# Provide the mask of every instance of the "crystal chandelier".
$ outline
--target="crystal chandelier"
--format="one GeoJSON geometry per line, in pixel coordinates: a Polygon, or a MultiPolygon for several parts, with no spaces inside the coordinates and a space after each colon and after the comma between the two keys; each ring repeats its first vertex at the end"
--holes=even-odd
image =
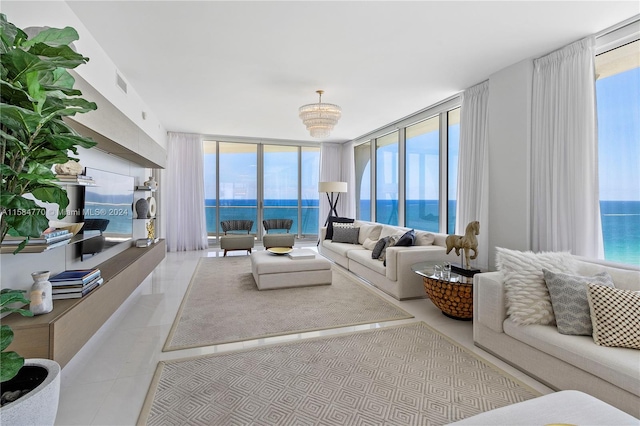
{"type": "Polygon", "coordinates": [[[318,90],[315,92],[319,94],[319,99],[318,103],[304,105],[299,108],[299,115],[311,136],[317,138],[321,138],[328,137],[341,116],[341,109],[338,105],[326,103],[322,103],[321,97],[324,92],[323,90],[318,90]]]}

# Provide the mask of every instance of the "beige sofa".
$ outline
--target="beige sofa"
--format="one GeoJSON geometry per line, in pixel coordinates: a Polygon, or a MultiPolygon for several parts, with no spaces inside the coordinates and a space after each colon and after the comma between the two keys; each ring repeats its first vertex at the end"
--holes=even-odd
{"type": "MultiPolygon", "coordinates": [[[[473,327],[474,343],[556,390],[577,390],[587,393],[612,405],[636,417],[640,417],[640,350],[596,345],[592,337],[560,334],[555,325],[517,325],[507,316],[505,286],[502,272],[489,272],[475,275],[474,280],[474,318],[473,327]]],[[[611,276],[616,288],[640,291],[640,270],[607,263],[592,261],[578,257],[578,275],[591,276],[606,270],[611,276]]]]}
{"type": "Polygon", "coordinates": [[[372,251],[362,247],[368,237],[372,242],[391,235],[402,235],[412,228],[407,228],[356,220],[354,226],[360,228],[358,239],[359,244],[340,243],[325,239],[327,229],[322,227],[318,249],[321,254],[357,275],[388,294],[399,300],[422,297],[426,296],[421,277],[412,271],[411,265],[426,261],[449,261],[453,263],[459,263],[460,259],[453,251],[447,255],[445,239],[447,235],[416,230],[416,245],[404,247],[388,247],[386,257],[386,267],[382,260],[372,259],[372,251]]]}

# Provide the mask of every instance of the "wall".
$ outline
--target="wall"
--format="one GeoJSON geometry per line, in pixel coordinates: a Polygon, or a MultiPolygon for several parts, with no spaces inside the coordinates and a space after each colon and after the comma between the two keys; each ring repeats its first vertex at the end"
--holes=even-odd
{"type": "Polygon", "coordinates": [[[530,143],[533,61],[528,59],[505,68],[490,76],[489,105],[489,224],[488,228],[489,248],[489,268],[494,270],[495,260],[495,246],[519,250],[529,250],[531,238],[530,231],[530,143]]]}

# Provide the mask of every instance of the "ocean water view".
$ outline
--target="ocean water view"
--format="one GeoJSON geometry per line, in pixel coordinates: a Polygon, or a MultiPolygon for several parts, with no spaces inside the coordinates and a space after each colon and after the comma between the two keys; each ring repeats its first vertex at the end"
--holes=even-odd
{"type": "MultiPolygon", "coordinates": [[[[640,201],[601,201],[601,215],[604,239],[605,259],[609,261],[640,266],[640,201]]],[[[437,233],[439,224],[439,208],[437,200],[408,200],[406,226],[437,233]]],[[[257,232],[257,200],[231,200],[227,199],[220,202],[220,220],[246,219],[255,221],[252,232],[257,232]]],[[[293,220],[294,224],[290,232],[298,233],[298,219],[297,200],[264,200],[264,218],[288,218],[293,220]]],[[[318,200],[305,200],[302,207],[302,235],[313,236],[318,234],[318,200]]],[[[378,222],[397,225],[397,202],[389,200],[377,202],[378,222]]],[[[215,235],[217,229],[216,212],[216,199],[206,199],[205,204],[207,230],[210,235],[215,235]]],[[[455,200],[449,200],[449,233],[453,233],[453,225],[455,221],[455,200]]],[[[369,200],[360,200],[360,210],[368,213],[361,215],[362,220],[372,220],[369,216],[369,200]]]]}

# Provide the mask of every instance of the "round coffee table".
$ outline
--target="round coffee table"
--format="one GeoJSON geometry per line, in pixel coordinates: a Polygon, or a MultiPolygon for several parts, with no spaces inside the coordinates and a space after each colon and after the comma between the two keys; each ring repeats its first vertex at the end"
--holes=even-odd
{"type": "Polygon", "coordinates": [[[423,262],[412,265],[412,270],[423,278],[423,284],[426,292],[430,299],[442,312],[446,316],[458,320],[472,320],[473,316],[473,278],[451,273],[449,278],[435,275],[434,269],[438,262],[423,262]]]}

